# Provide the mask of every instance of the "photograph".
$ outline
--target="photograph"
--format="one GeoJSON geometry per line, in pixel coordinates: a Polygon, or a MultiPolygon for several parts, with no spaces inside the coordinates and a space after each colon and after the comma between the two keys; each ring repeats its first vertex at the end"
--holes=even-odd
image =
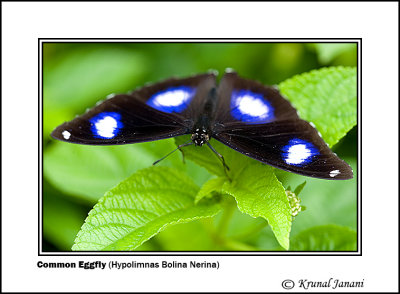
{"type": "Polygon", "coordinates": [[[280,41],[234,40],[83,40],[44,39],[40,41],[42,85],[42,151],[41,252],[189,252],[279,254],[306,252],[310,254],[344,252],[355,255],[359,251],[358,168],[358,42],[354,40],[284,40],[280,41]]]}

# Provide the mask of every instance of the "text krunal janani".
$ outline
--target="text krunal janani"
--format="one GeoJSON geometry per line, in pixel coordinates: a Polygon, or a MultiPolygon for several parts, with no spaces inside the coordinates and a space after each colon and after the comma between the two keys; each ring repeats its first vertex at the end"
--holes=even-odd
{"type": "Polygon", "coordinates": [[[364,287],[364,279],[363,279],[359,281],[347,281],[331,278],[329,280],[325,281],[312,281],[307,279],[303,279],[299,280],[299,287],[308,290],[306,289],[315,288],[329,288],[333,289],[340,288],[360,288],[364,287]]]}

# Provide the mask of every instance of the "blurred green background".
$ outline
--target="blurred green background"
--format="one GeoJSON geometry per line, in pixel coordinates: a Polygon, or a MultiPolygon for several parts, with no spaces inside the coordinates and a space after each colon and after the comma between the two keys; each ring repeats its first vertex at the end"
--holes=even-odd
{"type": "MultiPolygon", "coordinates": [[[[43,43],[43,246],[42,251],[69,251],[78,232],[91,208],[104,193],[137,170],[148,166],[174,147],[174,139],[131,145],[106,147],[74,145],[56,141],[50,138],[51,131],[58,125],[80,114],[111,93],[124,93],[150,82],[154,82],[174,76],[183,77],[215,69],[219,71],[221,77],[226,67],[233,68],[243,77],[256,80],[268,85],[276,84],[294,75],[327,66],[357,66],[357,46],[353,43],[178,43],[43,43]]],[[[263,219],[254,219],[236,210],[225,234],[241,242],[221,243],[214,233],[213,224],[218,221],[219,215],[215,219],[201,220],[168,228],[143,245],[137,250],[169,250],[173,251],[190,250],[275,250],[280,247],[263,219]]],[[[300,196],[307,209],[294,219],[291,236],[295,237],[305,230],[321,225],[338,225],[356,231],[357,225],[356,179],[348,181],[323,181],[277,171],[277,175],[285,186],[290,185],[293,189],[305,180],[307,184],[300,196]]],[[[334,151],[357,171],[357,129],[353,128],[346,137],[334,147],[334,151]]],[[[188,161],[184,165],[178,153],[160,163],[164,165],[181,165],[199,186],[211,177],[207,171],[188,161]]]]}

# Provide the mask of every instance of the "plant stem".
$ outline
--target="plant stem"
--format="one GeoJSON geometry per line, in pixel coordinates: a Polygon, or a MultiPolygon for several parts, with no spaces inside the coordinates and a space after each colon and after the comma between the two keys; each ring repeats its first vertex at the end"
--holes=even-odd
{"type": "Polygon", "coordinates": [[[220,247],[222,247],[227,251],[255,251],[259,250],[259,249],[252,246],[239,241],[228,238],[226,238],[217,233],[217,231],[213,225],[212,219],[203,219],[202,222],[206,230],[207,230],[215,244],[220,247]]]}
{"type": "Polygon", "coordinates": [[[237,239],[244,239],[249,237],[257,233],[263,229],[267,226],[268,226],[268,222],[265,220],[264,222],[256,225],[246,232],[232,236],[232,238],[237,239]]]}
{"type": "MultiPolygon", "coordinates": [[[[253,246],[249,245],[235,239],[237,238],[226,238],[226,234],[229,226],[230,221],[232,217],[236,207],[236,201],[232,197],[228,197],[224,202],[224,208],[223,213],[217,227],[214,227],[212,219],[207,219],[201,220],[205,228],[209,233],[211,237],[214,241],[216,245],[224,247],[229,251],[255,251],[260,250],[253,246]]],[[[262,225],[264,228],[268,223],[264,223],[259,226],[255,229],[260,230],[262,225]]],[[[254,233],[253,229],[250,233],[254,233]]]]}
{"type": "Polygon", "coordinates": [[[235,206],[236,202],[230,197],[229,196],[225,202],[225,208],[222,215],[221,219],[218,225],[216,233],[220,236],[225,236],[229,226],[229,223],[233,215],[235,208],[235,206]]]}
{"type": "Polygon", "coordinates": [[[237,251],[256,251],[261,250],[254,247],[252,246],[239,241],[234,240],[230,239],[224,239],[223,238],[222,243],[228,250],[237,251]]]}

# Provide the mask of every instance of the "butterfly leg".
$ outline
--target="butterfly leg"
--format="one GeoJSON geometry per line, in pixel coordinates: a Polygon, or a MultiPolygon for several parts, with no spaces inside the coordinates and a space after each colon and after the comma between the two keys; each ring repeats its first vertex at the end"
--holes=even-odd
{"type": "Polygon", "coordinates": [[[209,142],[207,142],[208,147],[218,156],[222,163],[223,164],[225,173],[228,178],[229,178],[228,174],[227,173],[230,169],[226,164],[224,158],[220,153],[215,150],[209,142]]]}
{"type": "Polygon", "coordinates": [[[178,146],[178,147],[169,153],[153,163],[153,165],[155,165],[170,155],[174,152],[183,147],[188,146],[194,144],[191,140],[187,142],[178,146]]]}

